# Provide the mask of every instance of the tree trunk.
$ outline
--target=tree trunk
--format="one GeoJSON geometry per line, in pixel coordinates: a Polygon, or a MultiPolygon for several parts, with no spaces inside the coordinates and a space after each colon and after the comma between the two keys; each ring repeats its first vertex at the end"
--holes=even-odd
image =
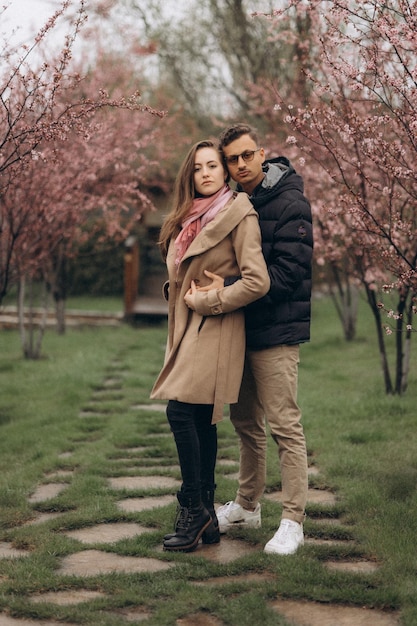
{"type": "Polygon", "coordinates": [[[387,354],[386,350],[384,333],[382,324],[381,311],[377,303],[375,296],[375,292],[370,289],[367,285],[365,285],[368,302],[371,308],[376,324],[379,351],[380,355],[382,371],[384,380],[386,394],[393,394],[394,392],[391,379],[387,354]]]}
{"type": "Polygon", "coordinates": [[[403,364],[402,373],[402,377],[400,383],[400,389],[402,394],[406,392],[408,385],[408,378],[410,367],[411,343],[412,331],[406,330],[404,345],[403,364]]]}
{"type": "Polygon", "coordinates": [[[67,284],[67,260],[65,256],[65,252],[64,248],[61,244],[57,249],[57,253],[53,259],[52,280],[50,287],[52,292],[55,305],[55,311],[57,327],[57,332],[61,335],[65,334],[66,328],[65,310],[66,306],[67,284]]]}
{"type": "Polygon", "coordinates": [[[402,342],[401,361],[401,376],[398,380],[398,393],[403,394],[406,392],[408,385],[408,377],[410,369],[411,346],[412,330],[412,325],[414,314],[413,303],[415,300],[415,293],[412,291],[408,291],[406,300],[404,302],[404,311],[406,311],[406,328],[404,332],[404,314],[402,317],[402,337],[404,337],[402,342]]]}
{"type": "Polygon", "coordinates": [[[333,264],[331,265],[336,286],[336,292],[330,285],[330,294],[342,325],[345,341],[351,341],[356,337],[356,332],[358,309],[358,290],[356,286],[352,284],[348,274],[343,275],[337,266],[333,264]]]}
{"type": "Polygon", "coordinates": [[[63,298],[59,299],[55,299],[55,312],[57,327],[57,333],[61,335],[65,334],[66,330],[66,318],[65,314],[66,310],[66,300],[63,298]]]}
{"type": "Polygon", "coordinates": [[[18,290],[18,299],[17,303],[18,309],[18,320],[19,332],[20,340],[24,355],[25,356],[26,335],[26,331],[24,321],[24,313],[25,291],[25,278],[21,277],[19,281],[18,290]]]}
{"type": "Polygon", "coordinates": [[[48,311],[48,293],[46,283],[42,282],[41,307],[41,316],[39,320],[35,321],[35,301],[33,284],[33,280],[30,278],[29,289],[29,300],[27,309],[29,321],[26,327],[25,322],[26,279],[22,276],[19,283],[18,304],[19,331],[22,349],[24,358],[36,360],[40,358],[42,342],[46,326],[48,311]]]}
{"type": "Polygon", "coordinates": [[[36,343],[32,358],[36,359],[40,358],[41,352],[41,348],[46,326],[48,314],[48,292],[47,285],[45,281],[43,281],[42,286],[42,299],[41,297],[42,315],[41,320],[38,327],[38,334],[36,343]]]}
{"type": "Polygon", "coordinates": [[[396,347],[396,364],[395,387],[395,394],[402,394],[403,369],[404,365],[403,344],[403,338],[404,322],[403,317],[405,309],[407,295],[400,294],[400,297],[397,309],[398,315],[396,322],[396,339],[395,343],[396,347]]]}

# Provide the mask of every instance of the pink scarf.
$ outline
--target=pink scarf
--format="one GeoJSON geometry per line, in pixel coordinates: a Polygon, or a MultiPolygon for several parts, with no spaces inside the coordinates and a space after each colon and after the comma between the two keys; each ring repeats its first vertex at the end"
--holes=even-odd
{"type": "Polygon", "coordinates": [[[193,203],[187,218],[182,224],[182,229],[177,237],[175,241],[176,251],[176,257],[175,264],[178,267],[185,253],[192,242],[201,231],[204,226],[210,222],[225,205],[234,193],[226,183],[220,190],[211,196],[198,198],[194,199],[193,203]]]}

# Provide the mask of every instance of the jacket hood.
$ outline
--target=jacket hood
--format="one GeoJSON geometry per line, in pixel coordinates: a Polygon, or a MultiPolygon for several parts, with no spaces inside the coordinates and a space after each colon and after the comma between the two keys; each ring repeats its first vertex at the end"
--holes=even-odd
{"type": "Polygon", "coordinates": [[[295,171],[287,158],[283,157],[278,157],[274,159],[266,160],[263,165],[263,169],[265,176],[263,180],[260,184],[261,189],[268,190],[274,188],[277,184],[291,173],[295,171]]]}
{"type": "Polygon", "coordinates": [[[253,193],[250,197],[252,204],[257,208],[261,206],[280,193],[284,190],[295,189],[303,193],[303,183],[302,179],[296,172],[294,168],[286,157],[282,156],[267,160],[263,163],[263,170],[265,174],[264,178],[260,184],[254,189],[253,193]]]}

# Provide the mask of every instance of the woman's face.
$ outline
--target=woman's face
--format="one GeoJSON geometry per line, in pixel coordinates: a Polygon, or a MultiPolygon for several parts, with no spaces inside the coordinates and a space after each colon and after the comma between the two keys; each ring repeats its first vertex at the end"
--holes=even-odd
{"type": "Polygon", "coordinates": [[[202,195],[206,196],[213,195],[222,188],[225,183],[227,175],[225,171],[218,152],[215,148],[205,147],[197,150],[195,157],[194,172],[194,185],[197,192],[202,195]]]}

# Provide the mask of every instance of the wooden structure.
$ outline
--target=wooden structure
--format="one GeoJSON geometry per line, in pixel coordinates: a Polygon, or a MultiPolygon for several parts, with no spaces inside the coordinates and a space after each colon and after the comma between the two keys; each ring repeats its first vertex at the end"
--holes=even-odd
{"type": "MultiPolygon", "coordinates": [[[[135,323],[141,320],[149,322],[164,321],[167,317],[167,313],[168,309],[167,304],[162,295],[161,285],[156,284],[156,289],[152,289],[150,293],[139,293],[141,270],[141,259],[139,243],[136,237],[130,236],[125,243],[124,268],[124,319],[130,323],[135,323]]],[[[159,279],[157,279],[156,283],[160,283],[159,279]]],[[[150,279],[152,281],[152,275],[150,279]]]]}

